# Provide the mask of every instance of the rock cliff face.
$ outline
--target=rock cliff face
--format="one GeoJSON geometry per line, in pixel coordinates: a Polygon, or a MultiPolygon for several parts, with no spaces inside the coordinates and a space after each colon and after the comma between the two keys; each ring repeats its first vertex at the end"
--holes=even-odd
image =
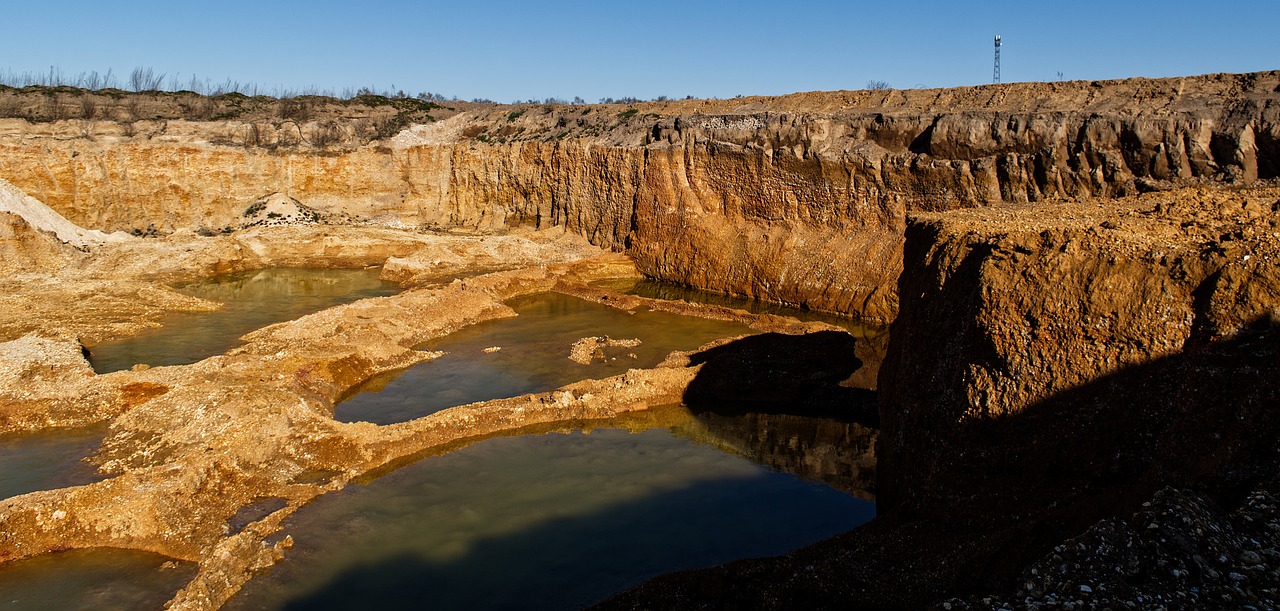
{"type": "Polygon", "coordinates": [[[1156,494],[1168,485],[1189,490],[1225,514],[1280,484],[1280,267],[1280,188],[1240,189],[1183,189],[1113,200],[995,207],[915,215],[907,224],[900,316],[894,321],[879,378],[880,431],[876,441],[878,518],[858,529],[783,556],[664,576],[598,605],[600,609],[797,608],[919,609],[952,595],[972,599],[947,603],[962,608],[993,608],[990,599],[1034,606],[1054,591],[1131,608],[1150,608],[1155,593],[1176,593],[1205,602],[1210,591],[1263,609],[1273,597],[1273,555],[1263,562],[1248,537],[1190,535],[1197,527],[1215,528],[1209,520],[1182,521],[1200,502],[1177,492],[1156,494]],[[1128,520],[1141,525],[1148,541],[1099,536],[1128,520]],[[1169,519],[1179,533],[1134,517],[1146,503],[1169,519]],[[1249,552],[1248,578],[1219,578],[1249,552]],[[1210,573],[1197,564],[1204,549],[1215,549],[1210,573]]]}
{"type": "MultiPolygon", "coordinates": [[[[1116,202],[976,210],[922,216],[907,227],[906,269],[900,284],[905,306],[894,326],[880,382],[883,427],[881,501],[886,507],[918,504],[939,490],[959,453],[979,451],[972,445],[984,428],[1009,426],[1058,397],[1151,363],[1189,358],[1248,331],[1250,325],[1280,322],[1280,189],[1264,189],[1234,193],[1202,189],[1153,194],[1116,202]]],[[[1134,406],[1115,405],[1108,409],[1120,414],[1134,406]]],[[[1186,394],[1204,392],[1189,380],[1186,394]]],[[[1040,435],[1060,435],[1067,431],[1057,429],[1040,435]]]]}
{"type": "Polygon", "coordinates": [[[1127,519],[1165,486],[1193,488],[1230,512],[1251,491],[1274,488],[1280,464],[1275,442],[1280,428],[1280,188],[1234,191],[1187,189],[1100,203],[1005,207],[923,215],[908,224],[901,292],[903,303],[880,375],[879,504],[883,513],[899,520],[922,520],[945,532],[963,529],[988,542],[967,554],[975,568],[956,583],[998,583],[1006,589],[1024,566],[1100,520],[1127,519]]]}
{"type": "Polygon", "coordinates": [[[470,110],[366,145],[346,138],[329,147],[282,135],[300,127],[289,121],[190,122],[179,120],[128,123],[65,121],[38,124],[0,120],[0,175],[82,226],[105,230],[197,228],[216,229],[233,225],[250,201],[277,190],[321,211],[410,226],[490,232],[514,225],[563,225],[608,248],[628,251],[645,274],[687,285],[888,321],[896,311],[901,239],[906,213],[1055,198],[1123,195],[1197,181],[1247,183],[1280,175],[1280,72],[1157,80],[1024,84],[943,90],[826,93],[720,101],[680,101],[621,106],[519,106],[470,110]]]}

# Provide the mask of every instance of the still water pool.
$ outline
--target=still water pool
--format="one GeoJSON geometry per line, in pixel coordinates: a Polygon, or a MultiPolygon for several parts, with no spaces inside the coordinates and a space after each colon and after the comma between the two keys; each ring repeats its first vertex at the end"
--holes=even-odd
{"type": "MultiPolygon", "coordinates": [[[[575,609],[668,571],[719,564],[737,558],[779,554],[854,527],[874,516],[873,503],[747,460],[748,452],[731,453],[716,433],[681,407],[672,406],[682,414],[676,425],[633,433],[615,428],[491,439],[403,467],[365,485],[352,486],[303,508],[286,524],[297,545],[284,562],[249,585],[229,606],[233,609],[575,609]]],[[[509,301],[519,317],[480,324],[422,346],[448,355],[367,384],[335,409],[338,419],[386,423],[402,421],[465,403],[553,389],[573,381],[617,375],[629,368],[654,366],[672,350],[692,349],[714,339],[751,333],[745,326],[656,312],[630,313],[551,292],[509,301]],[[571,344],[583,337],[606,335],[618,339],[641,339],[640,346],[606,349],[605,358],[584,366],[568,359],[571,344]]]]}
{"type": "Polygon", "coordinates": [[[0,500],[34,491],[55,489],[91,483],[103,479],[94,466],[84,460],[98,450],[106,431],[106,425],[79,429],[49,432],[9,434],[0,436],[0,500]]]}
{"type": "Polygon", "coordinates": [[[425,344],[419,348],[448,352],[445,356],[371,381],[355,389],[355,394],[335,408],[335,418],[342,421],[365,421],[382,424],[405,421],[451,407],[473,402],[547,391],[584,379],[598,379],[624,373],[630,368],[652,368],[673,350],[691,350],[712,340],[753,333],[746,325],[647,311],[632,313],[553,292],[513,299],[507,302],[520,316],[481,323],[425,344]],[[638,346],[604,348],[605,359],[583,365],[568,359],[573,342],[592,336],[642,340],[638,346]]]}
{"type": "Polygon", "coordinates": [[[0,610],[61,611],[158,610],[195,576],[195,564],[168,561],[165,557],[145,552],[115,549],[90,549],[65,551],[0,565],[0,610]]]}
{"type": "MultiPolygon", "coordinates": [[[[572,609],[590,603],[661,573],[754,556],[778,554],[855,527],[874,516],[873,503],[753,462],[746,455],[769,464],[814,463],[803,443],[783,442],[766,420],[711,426],[686,414],[679,425],[632,432],[618,428],[494,438],[422,460],[317,500],[290,518],[285,529],[297,543],[281,564],[253,581],[227,607],[231,609],[572,609]]],[[[714,339],[749,333],[742,325],[650,312],[627,313],[565,295],[543,294],[510,301],[520,316],[476,325],[421,347],[448,352],[444,357],[365,384],[336,409],[339,419],[395,423],[461,404],[553,389],[576,380],[600,378],[655,364],[671,351],[692,349],[714,339]],[[570,346],[582,337],[601,336],[642,340],[638,346],[605,348],[605,358],[585,365],[568,360],[570,346]]],[[[190,363],[228,350],[245,332],[347,301],[394,293],[397,287],[378,281],[376,270],[262,270],[185,286],[179,290],[228,303],[220,312],[171,315],[160,330],[93,348],[95,370],[111,371],[142,363],[157,365],[190,363]]],[[[88,550],[59,553],[0,566],[0,609],[157,609],[193,576],[193,567],[150,555],[118,550],[88,550]]],[[[99,478],[80,458],[94,451],[103,432],[91,430],[58,436],[0,439],[0,478],[0,496],[86,482],[99,478]]],[[[857,485],[857,456],[844,461],[820,461],[821,467],[857,485]]]]}
{"type": "Polygon", "coordinates": [[[138,363],[156,366],[189,364],[224,352],[240,344],[239,337],[253,330],[275,323],[294,319],[333,306],[366,298],[394,294],[400,290],[396,285],[379,280],[379,269],[295,269],[282,268],[258,270],[225,275],[176,287],[180,292],[224,303],[224,308],[210,312],[175,312],[164,316],[161,327],[147,330],[134,336],[90,347],[90,362],[96,372],[103,373],[127,369],[138,363]]]}
{"type": "Polygon", "coordinates": [[[375,480],[320,499],[299,511],[287,524],[296,546],[282,563],[250,584],[227,608],[234,609],[575,609],[667,571],[712,565],[738,558],[778,554],[858,526],[873,516],[873,504],[674,435],[667,428],[631,433],[616,429],[492,439],[440,456],[427,458],[375,480]]]}
{"type": "Polygon", "coordinates": [[[665,300],[681,300],[709,305],[716,305],[745,310],[753,313],[786,316],[805,321],[823,322],[843,328],[855,337],[862,338],[872,337],[884,331],[882,326],[843,316],[720,294],[688,287],[668,282],[649,279],[620,278],[595,282],[599,286],[623,293],[647,298],[665,300]]]}

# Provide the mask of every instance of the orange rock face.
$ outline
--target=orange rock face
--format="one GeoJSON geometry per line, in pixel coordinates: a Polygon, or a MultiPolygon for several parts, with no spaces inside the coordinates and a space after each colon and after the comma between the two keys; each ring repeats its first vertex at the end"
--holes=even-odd
{"type": "MultiPolygon", "coordinates": [[[[644,274],[707,289],[889,321],[896,311],[901,239],[906,213],[1058,198],[1123,195],[1190,182],[1222,180],[1244,184],[1280,174],[1277,72],[1178,79],[1023,85],[945,90],[811,94],[735,101],[655,103],[621,111],[608,107],[552,106],[471,110],[432,125],[418,126],[388,140],[320,148],[268,138],[253,146],[225,138],[238,124],[173,121],[148,123],[129,137],[98,123],[71,130],[67,122],[31,125],[14,119],[0,122],[0,175],[84,227],[113,230],[219,229],[234,225],[250,201],[277,191],[323,212],[412,227],[491,232],[518,225],[564,226],[606,248],[628,251],[644,274]]],[[[291,123],[254,123],[259,130],[289,130],[291,123]]]]}

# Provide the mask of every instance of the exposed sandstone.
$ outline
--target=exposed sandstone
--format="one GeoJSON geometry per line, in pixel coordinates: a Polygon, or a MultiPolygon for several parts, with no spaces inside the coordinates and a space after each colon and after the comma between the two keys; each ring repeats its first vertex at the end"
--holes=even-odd
{"type": "Polygon", "coordinates": [[[880,388],[884,426],[881,454],[886,463],[881,501],[888,506],[919,501],[929,494],[931,480],[946,478],[942,466],[956,459],[951,437],[970,423],[1015,416],[1040,401],[1118,371],[1234,336],[1256,320],[1280,320],[1280,189],[1227,192],[1202,189],[1156,193],[1118,201],[1030,207],[1007,207],[920,216],[908,229],[907,273],[901,278],[902,295],[914,304],[896,322],[880,388]]]}
{"type": "Polygon", "coordinates": [[[547,290],[571,277],[581,281],[624,273],[630,262],[615,257],[582,265],[492,274],[436,289],[423,289],[342,306],[248,334],[245,346],[192,365],[92,375],[74,343],[27,338],[6,344],[0,373],[25,394],[2,404],[7,415],[27,404],[44,408],[46,418],[67,410],[78,424],[111,418],[111,429],[97,460],[114,478],[88,486],[33,493],[0,502],[0,558],[19,558],[58,549],[104,546],[144,549],[202,563],[197,579],[174,600],[177,608],[216,608],[256,570],[277,560],[288,545],[263,543],[284,517],[315,496],[341,487],[350,478],[434,446],[536,424],[607,418],[623,411],[674,402],[696,369],[637,370],[610,380],[582,382],[555,392],[456,408],[398,425],[342,424],[331,419],[332,403],[348,389],[375,374],[434,357],[409,347],[479,321],[512,314],[501,302],[513,296],[547,290]],[[286,506],[229,537],[223,526],[241,507],[263,497],[286,499],[286,506]],[[93,398],[110,395],[102,408],[93,398]],[[308,473],[329,473],[317,482],[308,473]]]}
{"type": "Polygon", "coordinates": [[[590,364],[596,360],[605,361],[609,358],[604,349],[617,347],[628,348],[637,346],[641,344],[641,339],[616,339],[606,336],[600,337],[594,336],[579,339],[570,348],[568,359],[574,362],[585,365],[590,364]]]}
{"type": "MultiPolygon", "coordinates": [[[[880,370],[877,493],[880,516],[856,530],[780,557],[667,575],[598,605],[602,609],[789,608],[920,608],[953,596],[951,607],[985,608],[1081,601],[1086,605],[1153,604],[1149,596],[1208,604],[1275,600],[1271,564],[1260,564],[1262,538],[1238,535],[1203,507],[1229,514],[1241,506],[1246,518],[1274,522],[1274,509],[1256,510],[1280,472],[1280,331],[1280,234],[1280,188],[1240,190],[1186,189],[1109,201],[1011,206],[918,215],[907,227],[901,313],[891,329],[888,355],[880,370]],[[1239,578],[1199,571],[1240,566],[1239,578]],[[1156,493],[1167,486],[1195,489],[1195,495],[1156,493]],[[1127,524],[1156,529],[1128,537],[1127,524]],[[1202,550],[1212,550],[1222,558],[1197,560],[1202,550]]],[[[1235,521],[1245,534],[1261,524],[1235,521]]]]}
{"type": "MultiPolygon", "coordinates": [[[[678,101],[625,106],[564,106],[474,107],[438,124],[418,126],[385,140],[333,149],[266,138],[267,146],[220,139],[228,123],[170,120],[131,135],[89,137],[70,121],[40,125],[0,119],[0,174],[83,226],[107,229],[221,229],[263,193],[280,192],[322,212],[409,226],[493,232],[512,225],[563,226],[606,248],[628,251],[645,274],[702,288],[889,321],[895,313],[902,230],[907,212],[1067,197],[1108,197],[1199,181],[1252,182],[1277,176],[1278,74],[1274,72],[1167,79],[1008,85],[940,90],[814,93],[725,101],[678,101]]],[[[278,121],[259,129],[296,129],[278,121]]]]}
{"type": "Polygon", "coordinates": [[[80,255],[75,249],[58,240],[55,236],[40,231],[31,226],[22,216],[11,212],[0,212],[0,274],[10,277],[25,271],[34,270],[56,271],[66,267],[80,255]]]}
{"type": "MultiPolygon", "coordinates": [[[[553,290],[588,296],[625,308],[660,306],[657,300],[630,298],[587,284],[595,279],[636,277],[633,263],[623,255],[607,254],[560,230],[516,236],[458,237],[367,227],[288,226],[256,228],[208,238],[188,233],[95,246],[53,266],[49,257],[28,262],[6,283],[11,292],[0,311],[0,328],[14,338],[0,344],[0,432],[74,427],[109,422],[108,434],[94,460],[112,478],[83,486],[35,492],[0,501],[0,561],[74,548],[113,547],[146,550],[197,563],[200,571],[170,604],[175,609],[216,609],[257,573],[285,557],[293,539],[280,536],[283,520],[315,497],[343,488],[351,479],[393,468],[424,454],[489,436],[610,420],[626,413],[677,403],[699,369],[684,352],[672,354],[657,368],[571,384],[555,391],[456,407],[407,422],[380,427],[365,422],[339,423],[332,418],[333,403],[368,378],[440,356],[413,346],[478,322],[515,314],[503,301],[517,296],[553,290]],[[157,321],[164,311],[218,307],[170,289],[158,281],[199,277],[220,271],[274,265],[363,266],[400,253],[418,282],[444,252],[453,271],[526,266],[340,306],[248,333],[243,346],[190,365],[146,368],[96,375],[86,362],[80,340],[125,335],[157,321]],[[271,511],[243,522],[242,511],[272,498],[271,511]]],[[[669,309],[797,332],[827,326],[682,302],[669,309]]],[[[16,247],[47,246],[58,256],[66,246],[49,234],[28,231],[15,238],[16,247]]],[[[632,419],[666,422],[671,416],[655,415],[632,419]]],[[[16,215],[14,226],[28,226],[16,215]]]]}
{"type": "Polygon", "coordinates": [[[94,230],[86,230],[70,222],[64,217],[35,198],[28,195],[7,181],[0,179],[0,212],[19,216],[32,228],[54,234],[59,241],[77,247],[100,244],[111,241],[128,240],[128,236],[119,233],[109,234],[94,230]]]}
{"type": "MultiPolygon", "coordinates": [[[[395,255],[408,280],[427,284],[440,256],[421,253],[430,239],[385,225],[501,234],[514,226],[566,228],[600,246],[629,253],[640,272],[694,286],[888,320],[904,303],[881,379],[880,494],[888,515],[860,530],[784,557],[665,579],[661,606],[701,604],[693,593],[751,607],[829,604],[915,607],[967,588],[996,592],[1043,550],[1097,521],[1130,511],[1164,484],[1193,482],[1224,500],[1275,471],[1276,354],[1277,190],[1172,190],[1115,202],[1099,199],[1195,184],[1247,185],[1277,177],[1277,73],[1177,79],[831,94],[609,108],[479,109],[374,142],[344,137],[335,146],[218,137],[245,124],[169,122],[130,127],[0,122],[0,173],[90,227],[182,233],[102,247],[86,257],[11,224],[23,270],[47,261],[73,282],[120,276],[147,283],[265,265],[367,265],[395,255]],[[325,214],[346,215],[384,228],[271,228],[200,240],[191,231],[216,232],[241,218],[247,203],[276,190],[325,214]]],[[[687,355],[676,355],[661,367],[539,395],[476,405],[390,427],[334,423],[326,411],[340,392],[370,375],[433,357],[411,349],[414,341],[508,313],[502,298],[552,288],[632,309],[650,304],[586,286],[583,281],[634,271],[623,258],[600,258],[542,269],[503,272],[340,308],[250,334],[241,349],[189,366],[85,377],[73,342],[21,337],[41,326],[74,329],[85,309],[6,327],[17,355],[34,346],[50,354],[0,361],[13,380],[47,366],[66,394],[10,395],[16,429],[116,419],[100,460],[119,477],[85,487],[25,495],[0,504],[0,556],[24,556],[67,545],[136,547],[201,561],[203,571],[175,602],[178,609],[216,606],[253,572],[284,554],[288,542],[265,545],[286,514],[353,477],[464,437],[571,419],[591,419],[675,399],[692,380],[687,355]],[[286,507],[230,536],[220,525],[263,494],[285,500],[286,507]]],[[[128,305],[120,298],[101,307],[117,316],[128,305]]],[[[96,315],[84,328],[102,328],[112,318],[96,315]]]]}
{"type": "Polygon", "coordinates": [[[596,256],[600,251],[580,236],[556,229],[513,235],[487,236],[452,236],[447,240],[438,240],[424,245],[408,256],[387,258],[383,266],[382,278],[408,286],[418,286],[442,279],[485,272],[543,266],[596,256]]]}

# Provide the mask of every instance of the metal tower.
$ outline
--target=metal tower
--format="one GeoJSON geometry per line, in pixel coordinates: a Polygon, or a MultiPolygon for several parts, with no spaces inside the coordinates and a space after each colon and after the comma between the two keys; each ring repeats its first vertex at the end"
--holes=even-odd
{"type": "Polygon", "coordinates": [[[993,83],[998,84],[1001,82],[1000,67],[1001,36],[997,35],[994,38],[994,58],[993,79],[993,83]]]}

